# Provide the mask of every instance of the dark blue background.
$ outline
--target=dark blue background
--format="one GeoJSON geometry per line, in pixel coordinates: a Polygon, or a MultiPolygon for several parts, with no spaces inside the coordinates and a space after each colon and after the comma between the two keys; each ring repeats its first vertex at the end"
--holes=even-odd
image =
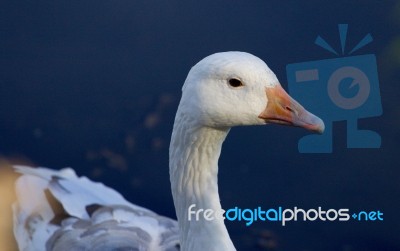
{"type": "Polygon", "coordinates": [[[246,228],[243,222],[228,223],[229,231],[238,250],[371,251],[400,250],[400,222],[398,213],[400,209],[399,131],[400,117],[398,96],[400,92],[400,2],[371,0],[359,1],[184,1],[91,0],[77,1],[26,1],[1,1],[0,6],[0,155],[7,159],[55,168],[71,166],[79,173],[115,188],[131,201],[165,215],[175,217],[169,185],[168,168],[168,145],[174,116],[180,95],[180,89],[191,66],[204,57],[214,52],[234,50],[250,52],[261,58],[275,71],[283,86],[287,88],[285,68],[287,64],[336,57],[313,43],[317,35],[321,35],[337,49],[340,45],[337,27],[338,23],[349,23],[348,44],[354,45],[369,32],[375,40],[354,54],[377,54],[383,116],[360,120],[360,127],[377,131],[382,137],[382,147],[378,149],[346,149],[346,122],[334,123],[334,146],[332,154],[298,154],[297,140],[307,133],[302,130],[276,126],[234,128],[224,145],[220,165],[219,184],[223,207],[300,207],[305,209],[318,207],[356,210],[380,210],[384,212],[384,222],[351,222],[344,223],[294,222],[283,228],[277,223],[260,222],[246,228]],[[277,242],[277,249],[270,248],[277,242]]]}

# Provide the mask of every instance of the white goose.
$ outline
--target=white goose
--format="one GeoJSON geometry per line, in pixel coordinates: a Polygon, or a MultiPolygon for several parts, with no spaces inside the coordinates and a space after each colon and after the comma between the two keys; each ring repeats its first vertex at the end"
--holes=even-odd
{"type": "Polygon", "coordinates": [[[182,96],[176,116],[170,146],[170,178],[172,191],[178,222],[158,215],[146,209],[127,202],[121,195],[99,183],[95,183],[84,177],[77,177],[72,169],[65,169],[58,171],[42,168],[16,167],[17,171],[23,174],[16,183],[18,200],[14,205],[14,232],[20,250],[32,250],[36,251],[53,250],[58,251],[69,250],[128,250],[153,251],[157,250],[212,251],[229,251],[235,249],[222,219],[208,221],[200,217],[198,221],[188,219],[188,207],[196,203],[196,208],[209,209],[219,212],[221,208],[217,185],[218,160],[223,142],[231,127],[242,125],[261,125],[273,123],[303,127],[312,131],[322,133],[324,129],[323,121],[307,111],[284,91],[274,74],[262,60],[250,54],[241,52],[224,52],[211,55],[198,62],[190,71],[182,89],[182,96]]]}

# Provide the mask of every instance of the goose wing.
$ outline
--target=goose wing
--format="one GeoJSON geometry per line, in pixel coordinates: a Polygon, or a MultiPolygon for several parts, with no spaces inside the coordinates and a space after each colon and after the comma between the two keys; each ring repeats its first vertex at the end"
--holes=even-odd
{"type": "Polygon", "coordinates": [[[26,251],[63,250],[136,250],[150,251],[155,250],[179,250],[179,244],[178,226],[176,221],[159,215],[149,210],[126,201],[118,192],[100,183],[94,182],[85,177],[78,177],[72,169],[68,168],[57,171],[45,168],[33,168],[22,166],[15,166],[16,171],[22,174],[16,182],[17,202],[13,204],[14,220],[14,233],[20,250],[26,251]]]}

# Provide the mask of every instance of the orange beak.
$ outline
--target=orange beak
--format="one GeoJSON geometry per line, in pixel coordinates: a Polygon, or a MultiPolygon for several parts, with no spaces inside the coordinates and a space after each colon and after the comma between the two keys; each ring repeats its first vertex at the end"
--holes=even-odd
{"type": "Polygon", "coordinates": [[[325,128],[323,121],[318,117],[309,112],[295,100],[289,96],[285,90],[279,85],[275,87],[271,88],[266,88],[266,94],[268,99],[268,103],[266,108],[259,116],[259,118],[264,119],[268,123],[273,123],[301,127],[311,131],[316,132],[322,134],[325,128]]]}

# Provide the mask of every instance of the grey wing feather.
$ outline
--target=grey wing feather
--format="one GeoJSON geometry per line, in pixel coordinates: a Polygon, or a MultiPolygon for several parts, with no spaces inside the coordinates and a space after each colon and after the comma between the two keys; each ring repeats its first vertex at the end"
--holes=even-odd
{"type": "Polygon", "coordinates": [[[94,250],[98,251],[115,250],[130,250],[147,251],[154,250],[167,251],[179,250],[179,242],[178,227],[175,221],[164,217],[136,211],[123,206],[110,206],[100,208],[95,211],[90,220],[82,220],[74,218],[69,218],[63,221],[61,228],[55,232],[46,245],[47,250],[67,251],[74,250],[94,250]],[[153,227],[156,223],[157,229],[153,227]],[[150,230],[151,226],[154,229],[150,230]]]}
{"type": "Polygon", "coordinates": [[[13,205],[14,213],[14,233],[21,251],[49,251],[94,250],[99,251],[104,250],[172,251],[179,250],[179,241],[178,226],[176,221],[159,215],[149,210],[130,203],[114,190],[99,183],[95,183],[84,177],[78,177],[72,169],[64,169],[59,171],[43,168],[32,168],[19,166],[15,170],[23,174],[16,182],[17,202],[13,205]],[[59,212],[54,211],[49,198],[45,196],[45,191],[50,191],[55,200],[60,204],[65,211],[60,224],[55,224],[54,220],[59,212]],[[87,210],[90,206],[96,204],[95,210],[87,210]]]}

